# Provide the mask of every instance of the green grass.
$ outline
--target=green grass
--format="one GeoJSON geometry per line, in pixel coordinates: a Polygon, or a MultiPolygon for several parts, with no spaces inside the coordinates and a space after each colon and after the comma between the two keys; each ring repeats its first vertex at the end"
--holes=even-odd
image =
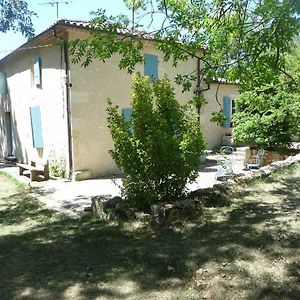
{"type": "Polygon", "coordinates": [[[182,222],[168,228],[159,229],[137,222],[118,223],[101,221],[88,217],[78,220],[67,219],[45,208],[30,196],[30,191],[19,185],[6,176],[0,175],[0,299],[204,299],[298,299],[300,276],[299,272],[300,266],[299,258],[300,234],[299,208],[300,190],[299,180],[300,170],[299,166],[286,169],[269,178],[241,188],[226,201],[227,205],[206,207],[200,217],[192,222],[182,222]]]}
{"type": "Polygon", "coordinates": [[[14,185],[17,189],[24,190],[28,189],[29,185],[24,184],[17,180],[13,177],[6,173],[0,170],[0,179],[2,183],[3,181],[3,186],[1,190],[0,188],[1,193],[0,196],[3,195],[4,183],[5,183],[6,187],[7,185],[9,190],[11,186],[11,184],[15,184],[14,185]]]}

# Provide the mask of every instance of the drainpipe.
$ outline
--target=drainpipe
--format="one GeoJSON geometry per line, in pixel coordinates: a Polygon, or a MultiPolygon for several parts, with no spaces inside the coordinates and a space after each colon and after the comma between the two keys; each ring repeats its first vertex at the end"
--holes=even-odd
{"type": "MultiPolygon", "coordinates": [[[[201,92],[200,87],[201,83],[200,74],[200,58],[197,58],[197,79],[196,92],[196,96],[200,96],[201,92]]],[[[200,109],[198,106],[197,110],[198,116],[198,122],[200,122],[200,117],[201,111],[200,113],[200,109]]]]}
{"type": "Polygon", "coordinates": [[[65,71],[65,75],[66,81],[65,79],[66,97],[67,121],[68,146],[68,158],[69,170],[68,179],[72,180],[74,168],[73,165],[73,156],[72,141],[71,134],[72,136],[71,123],[71,118],[70,97],[70,90],[71,84],[69,81],[69,73],[70,69],[69,60],[68,43],[66,40],[61,37],[57,36],[56,28],[54,28],[54,36],[61,41],[62,49],[64,56],[65,71]]]}

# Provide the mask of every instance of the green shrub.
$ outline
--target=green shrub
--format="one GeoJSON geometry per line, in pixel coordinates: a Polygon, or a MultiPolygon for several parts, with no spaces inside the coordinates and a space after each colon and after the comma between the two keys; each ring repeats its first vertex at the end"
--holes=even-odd
{"type": "Polygon", "coordinates": [[[60,157],[61,158],[56,158],[53,154],[50,160],[50,175],[59,178],[66,178],[67,174],[66,173],[66,163],[64,158],[60,157]]]}
{"type": "Polygon", "coordinates": [[[263,91],[254,91],[242,93],[236,103],[237,109],[233,119],[234,124],[233,139],[235,143],[254,143],[263,148],[272,148],[276,150],[282,150],[287,149],[290,145],[292,135],[299,135],[300,129],[299,114],[300,116],[300,94],[284,91],[278,85],[278,89],[271,89],[263,91]]]}
{"type": "Polygon", "coordinates": [[[126,175],[123,192],[126,199],[139,209],[148,209],[151,204],[160,202],[177,200],[184,195],[187,182],[193,181],[196,177],[199,166],[201,152],[205,149],[204,140],[194,108],[188,105],[182,107],[175,98],[175,92],[167,79],[157,81],[152,84],[150,79],[137,74],[133,79],[132,107],[133,111],[131,119],[127,122],[114,104],[108,99],[108,121],[114,144],[114,149],[111,154],[118,166],[126,175]]]}

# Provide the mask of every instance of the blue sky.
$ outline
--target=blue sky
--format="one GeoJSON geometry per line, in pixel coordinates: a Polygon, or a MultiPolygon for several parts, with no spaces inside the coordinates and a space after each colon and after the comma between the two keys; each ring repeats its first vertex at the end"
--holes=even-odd
{"type": "MultiPolygon", "coordinates": [[[[61,2],[71,2],[68,4],[63,4],[59,5],[59,19],[72,19],[89,20],[91,17],[90,12],[98,9],[99,8],[105,9],[109,15],[128,14],[128,12],[124,4],[123,0],[71,0],[73,1],[65,0],[67,1],[61,0],[61,2]]],[[[40,33],[54,23],[56,19],[56,6],[52,7],[51,5],[41,5],[40,3],[51,2],[48,0],[27,0],[30,9],[36,12],[39,16],[33,18],[33,22],[36,34],[40,33]]],[[[26,42],[26,39],[19,33],[10,32],[4,34],[0,32],[0,59],[10,53],[10,52],[26,42]]]]}

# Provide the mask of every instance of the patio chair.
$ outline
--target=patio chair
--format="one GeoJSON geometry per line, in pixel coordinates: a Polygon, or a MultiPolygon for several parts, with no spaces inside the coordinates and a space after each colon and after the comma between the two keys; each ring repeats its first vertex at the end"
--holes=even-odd
{"type": "Polygon", "coordinates": [[[220,149],[220,153],[228,154],[232,154],[234,152],[234,148],[231,146],[222,146],[220,149]]]}
{"type": "Polygon", "coordinates": [[[259,169],[262,165],[263,158],[265,153],[265,151],[264,149],[260,149],[257,153],[254,159],[252,158],[254,157],[246,157],[245,162],[245,170],[255,169],[259,169]],[[253,160],[252,161],[252,162],[249,161],[253,160]]]}
{"type": "Polygon", "coordinates": [[[218,181],[219,178],[225,177],[232,176],[233,173],[232,162],[231,158],[226,156],[227,155],[220,155],[219,153],[218,157],[219,157],[217,161],[217,172],[215,177],[218,181]]]}

